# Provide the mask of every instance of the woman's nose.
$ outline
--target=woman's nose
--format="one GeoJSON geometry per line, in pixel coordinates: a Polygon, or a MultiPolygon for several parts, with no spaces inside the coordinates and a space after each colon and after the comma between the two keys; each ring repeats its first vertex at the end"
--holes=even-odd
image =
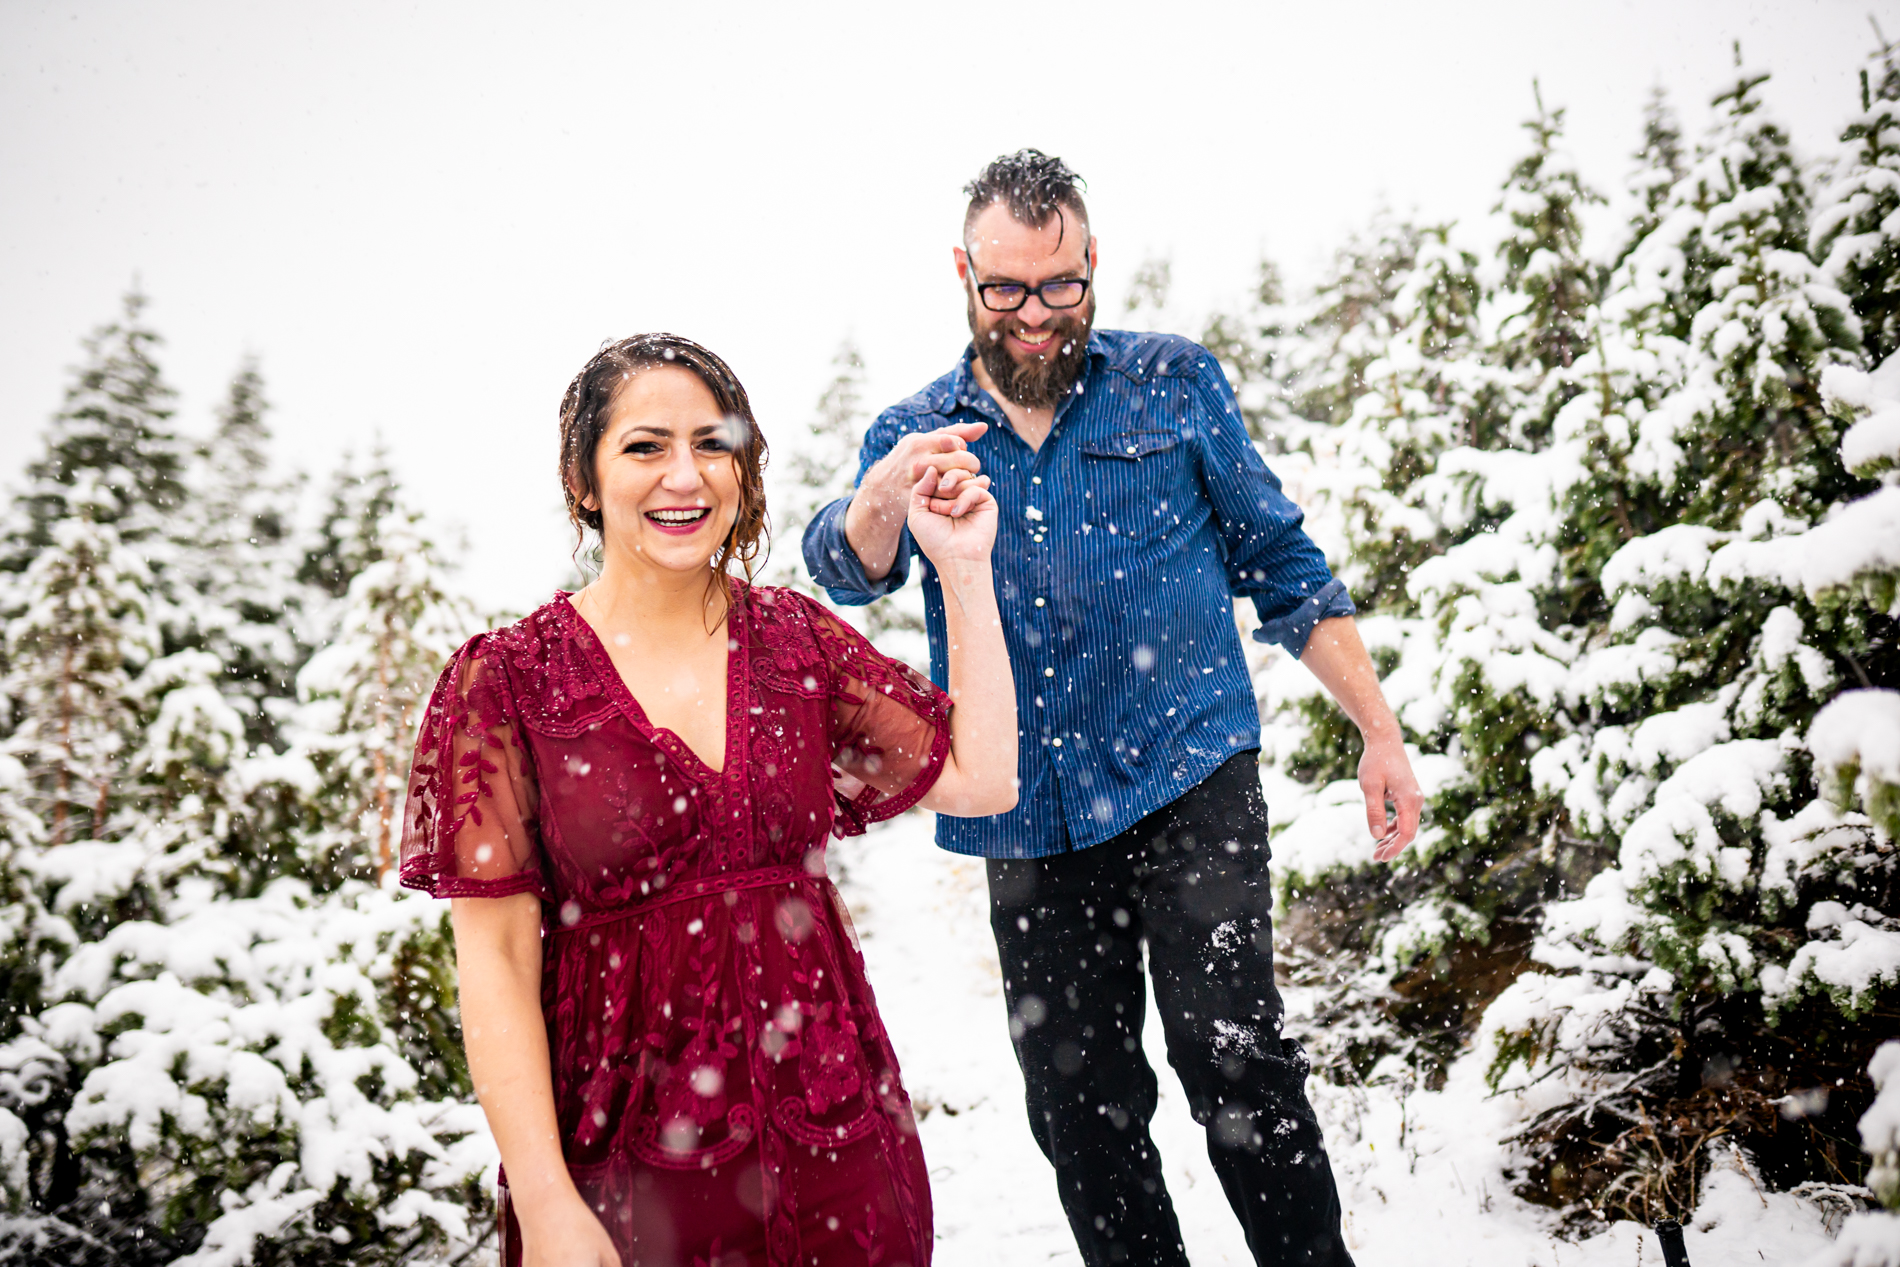
{"type": "Polygon", "coordinates": [[[696,491],[704,481],[695,455],[689,446],[682,446],[674,451],[667,464],[662,480],[662,486],[672,493],[696,491]]]}

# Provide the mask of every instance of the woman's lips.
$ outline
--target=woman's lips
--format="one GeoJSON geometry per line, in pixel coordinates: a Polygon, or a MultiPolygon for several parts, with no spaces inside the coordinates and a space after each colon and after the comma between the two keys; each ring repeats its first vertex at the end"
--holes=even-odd
{"type": "Polygon", "coordinates": [[[690,535],[710,517],[710,507],[694,507],[668,508],[664,510],[645,512],[644,517],[657,530],[670,535],[690,535]]]}

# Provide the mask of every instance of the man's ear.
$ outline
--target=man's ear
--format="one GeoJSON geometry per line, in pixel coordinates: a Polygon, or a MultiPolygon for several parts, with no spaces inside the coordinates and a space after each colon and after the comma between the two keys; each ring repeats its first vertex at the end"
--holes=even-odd
{"type": "Polygon", "coordinates": [[[1088,258],[1091,275],[1099,268],[1099,255],[1096,236],[1091,235],[1088,246],[1088,258]]]}
{"type": "Polygon", "coordinates": [[[953,247],[953,259],[959,280],[966,280],[968,273],[969,262],[967,253],[962,247],[953,247]]]}

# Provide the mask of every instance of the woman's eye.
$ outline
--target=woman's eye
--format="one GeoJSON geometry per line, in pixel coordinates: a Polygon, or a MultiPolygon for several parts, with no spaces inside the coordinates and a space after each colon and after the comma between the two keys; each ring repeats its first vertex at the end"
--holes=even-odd
{"type": "Polygon", "coordinates": [[[655,442],[648,440],[630,442],[623,451],[627,453],[642,455],[649,455],[660,451],[660,446],[655,442]]]}
{"type": "Polygon", "coordinates": [[[702,452],[719,455],[727,454],[733,451],[732,447],[728,442],[718,439],[706,439],[699,442],[699,447],[702,452]]]}

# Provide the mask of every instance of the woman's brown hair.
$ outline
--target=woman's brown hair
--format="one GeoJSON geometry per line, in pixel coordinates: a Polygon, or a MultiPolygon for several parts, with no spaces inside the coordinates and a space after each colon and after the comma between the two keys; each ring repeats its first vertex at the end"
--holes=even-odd
{"type": "Polygon", "coordinates": [[[707,386],[723,414],[742,435],[733,448],[733,460],[740,494],[738,512],[731,531],[711,560],[714,572],[724,572],[735,558],[750,578],[769,541],[763,479],[768,447],[757,425],[745,390],[723,358],[691,340],[669,333],[647,333],[605,344],[572,380],[562,401],[560,473],[568,517],[577,530],[603,531],[602,513],[583,504],[590,497],[599,505],[595,474],[595,455],[620,385],[642,370],[674,365],[691,371],[707,386]]]}

